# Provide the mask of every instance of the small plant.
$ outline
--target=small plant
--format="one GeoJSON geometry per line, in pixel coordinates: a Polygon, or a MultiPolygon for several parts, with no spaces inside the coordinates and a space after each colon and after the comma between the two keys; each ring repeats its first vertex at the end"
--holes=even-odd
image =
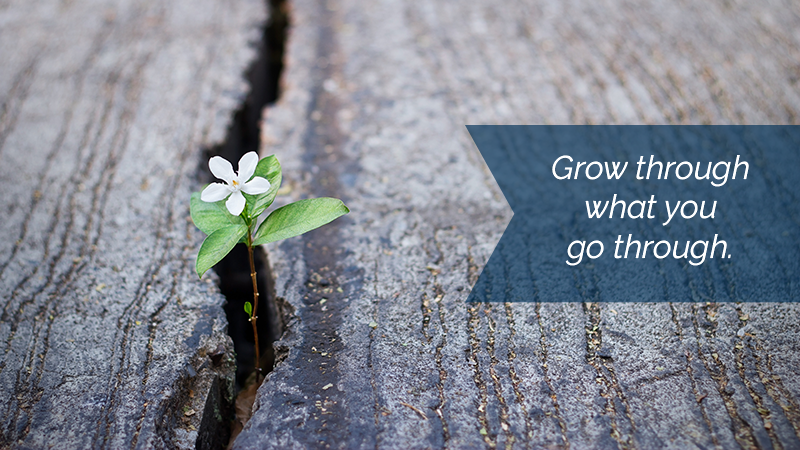
{"type": "Polygon", "coordinates": [[[246,301],[244,308],[253,327],[256,353],[256,383],[260,382],[260,355],[256,323],[259,297],[252,247],[300,235],[324,225],[350,211],[341,200],[332,198],[318,198],[301,200],[275,209],[259,224],[259,218],[274,201],[282,179],[280,163],[274,155],[259,160],[256,152],[249,152],[240,159],[237,173],[227,160],[218,156],[212,157],[209,162],[209,168],[213,175],[226,183],[212,183],[199,192],[192,193],[190,206],[192,220],[198,228],[208,235],[199,249],[196,264],[196,272],[200,277],[229,253],[238,242],[247,245],[254,294],[252,303],[246,301]]]}

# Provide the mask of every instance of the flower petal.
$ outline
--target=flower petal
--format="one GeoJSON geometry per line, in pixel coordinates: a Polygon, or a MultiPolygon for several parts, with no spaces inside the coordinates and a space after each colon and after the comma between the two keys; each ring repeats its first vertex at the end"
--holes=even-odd
{"type": "Polygon", "coordinates": [[[218,156],[213,156],[209,161],[209,168],[212,173],[216,177],[225,181],[229,184],[231,183],[235,176],[232,166],[228,161],[223,158],[218,156]]]}
{"type": "Polygon", "coordinates": [[[252,180],[246,183],[242,187],[242,191],[248,194],[253,195],[263,194],[269,190],[271,185],[269,181],[262,177],[254,177],[252,180]]]}
{"type": "Polygon", "coordinates": [[[240,215],[244,209],[246,201],[242,193],[238,191],[236,191],[231,194],[230,198],[226,201],[226,206],[229,212],[235,216],[240,215]]]}
{"type": "Polygon", "coordinates": [[[205,202],[216,202],[225,199],[231,192],[225,184],[219,183],[212,183],[203,190],[201,194],[201,200],[205,202]]]}
{"type": "Polygon", "coordinates": [[[251,151],[242,156],[239,162],[238,179],[240,183],[244,183],[248,181],[253,175],[257,166],[259,159],[257,154],[255,151],[251,151]]]}

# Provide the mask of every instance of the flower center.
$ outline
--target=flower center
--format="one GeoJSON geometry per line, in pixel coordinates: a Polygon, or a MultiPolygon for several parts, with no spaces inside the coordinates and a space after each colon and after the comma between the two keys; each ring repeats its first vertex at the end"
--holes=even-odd
{"type": "Polygon", "coordinates": [[[231,181],[233,187],[239,187],[239,183],[240,184],[235,178],[233,181],[232,179],[232,183],[231,181]]]}

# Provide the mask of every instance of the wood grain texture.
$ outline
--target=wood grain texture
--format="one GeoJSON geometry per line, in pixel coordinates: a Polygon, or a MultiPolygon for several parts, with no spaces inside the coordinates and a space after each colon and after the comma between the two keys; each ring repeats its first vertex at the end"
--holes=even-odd
{"type": "Polygon", "coordinates": [[[194,256],[203,236],[189,220],[189,194],[200,187],[196,178],[203,149],[222,142],[231,117],[248,90],[242,74],[256,55],[251,43],[257,40],[267,11],[261,1],[141,2],[91,1],[0,1],[0,208],[4,214],[0,226],[0,343],[0,448],[194,448],[220,438],[203,430],[221,419],[219,409],[232,389],[232,350],[220,296],[210,278],[200,281],[194,273],[194,256]],[[220,353],[215,364],[207,355],[220,353]]]}
{"type": "Polygon", "coordinates": [[[467,134],[464,124],[660,124],[797,124],[800,105],[798,88],[800,9],[792,2],[554,2],[295,0],[281,100],[266,112],[262,154],[278,154],[291,192],[279,201],[322,195],[343,197],[352,214],[303,237],[268,246],[277,293],[296,309],[283,340],[277,343],[279,363],[260,390],[253,417],[234,445],[239,449],[272,448],[784,448],[800,447],[800,379],[796,304],[634,303],[623,304],[565,303],[466,304],[464,300],[510,217],[510,211],[467,134]]]}

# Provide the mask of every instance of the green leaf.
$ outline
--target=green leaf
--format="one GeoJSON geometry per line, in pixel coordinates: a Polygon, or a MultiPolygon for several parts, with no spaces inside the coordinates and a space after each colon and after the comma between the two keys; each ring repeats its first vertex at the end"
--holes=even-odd
{"type": "Polygon", "coordinates": [[[345,214],[350,212],[341,200],[333,198],[316,198],[298,201],[284,206],[273,211],[259,227],[254,238],[253,245],[260,245],[300,235],[324,225],[345,214]]]}
{"type": "Polygon", "coordinates": [[[193,221],[198,228],[208,235],[209,235],[221,228],[233,225],[237,225],[244,224],[244,220],[239,216],[232,215],[227,209],[225,205],[225,200],[212,203],[201,201],[201,192],[194,192],[191,196],[190,204],[191,216],[193,221]]]}
{"type": "Polygon", "coordinates": [[[205,272],[216,264],[230,252],[231,250],[247,232],[247,226],[243,224],[232,225],[217,229],[204,240],[198,253],[196,264],[196,272],[201,277],[205,272]]]}
{"type": "Polygon", "coordinates": [[[249,302],[245,302],[244,307],[245,312],[249,315],[247,316],[252,316],[252,304],[249,302]]]}
{"type": "Polygon", "coordinates": [[[282,180],[282,171],[281,166],[277,159],[273,154],[260,160],[253,175],[265,178],[270,182],[270,188],[265,194],[254,195],[244,194],[247,201],[245,211],[248,217],[253,218],[257,217],[267,208],[271,205],[275,198],[282,180]]]}

